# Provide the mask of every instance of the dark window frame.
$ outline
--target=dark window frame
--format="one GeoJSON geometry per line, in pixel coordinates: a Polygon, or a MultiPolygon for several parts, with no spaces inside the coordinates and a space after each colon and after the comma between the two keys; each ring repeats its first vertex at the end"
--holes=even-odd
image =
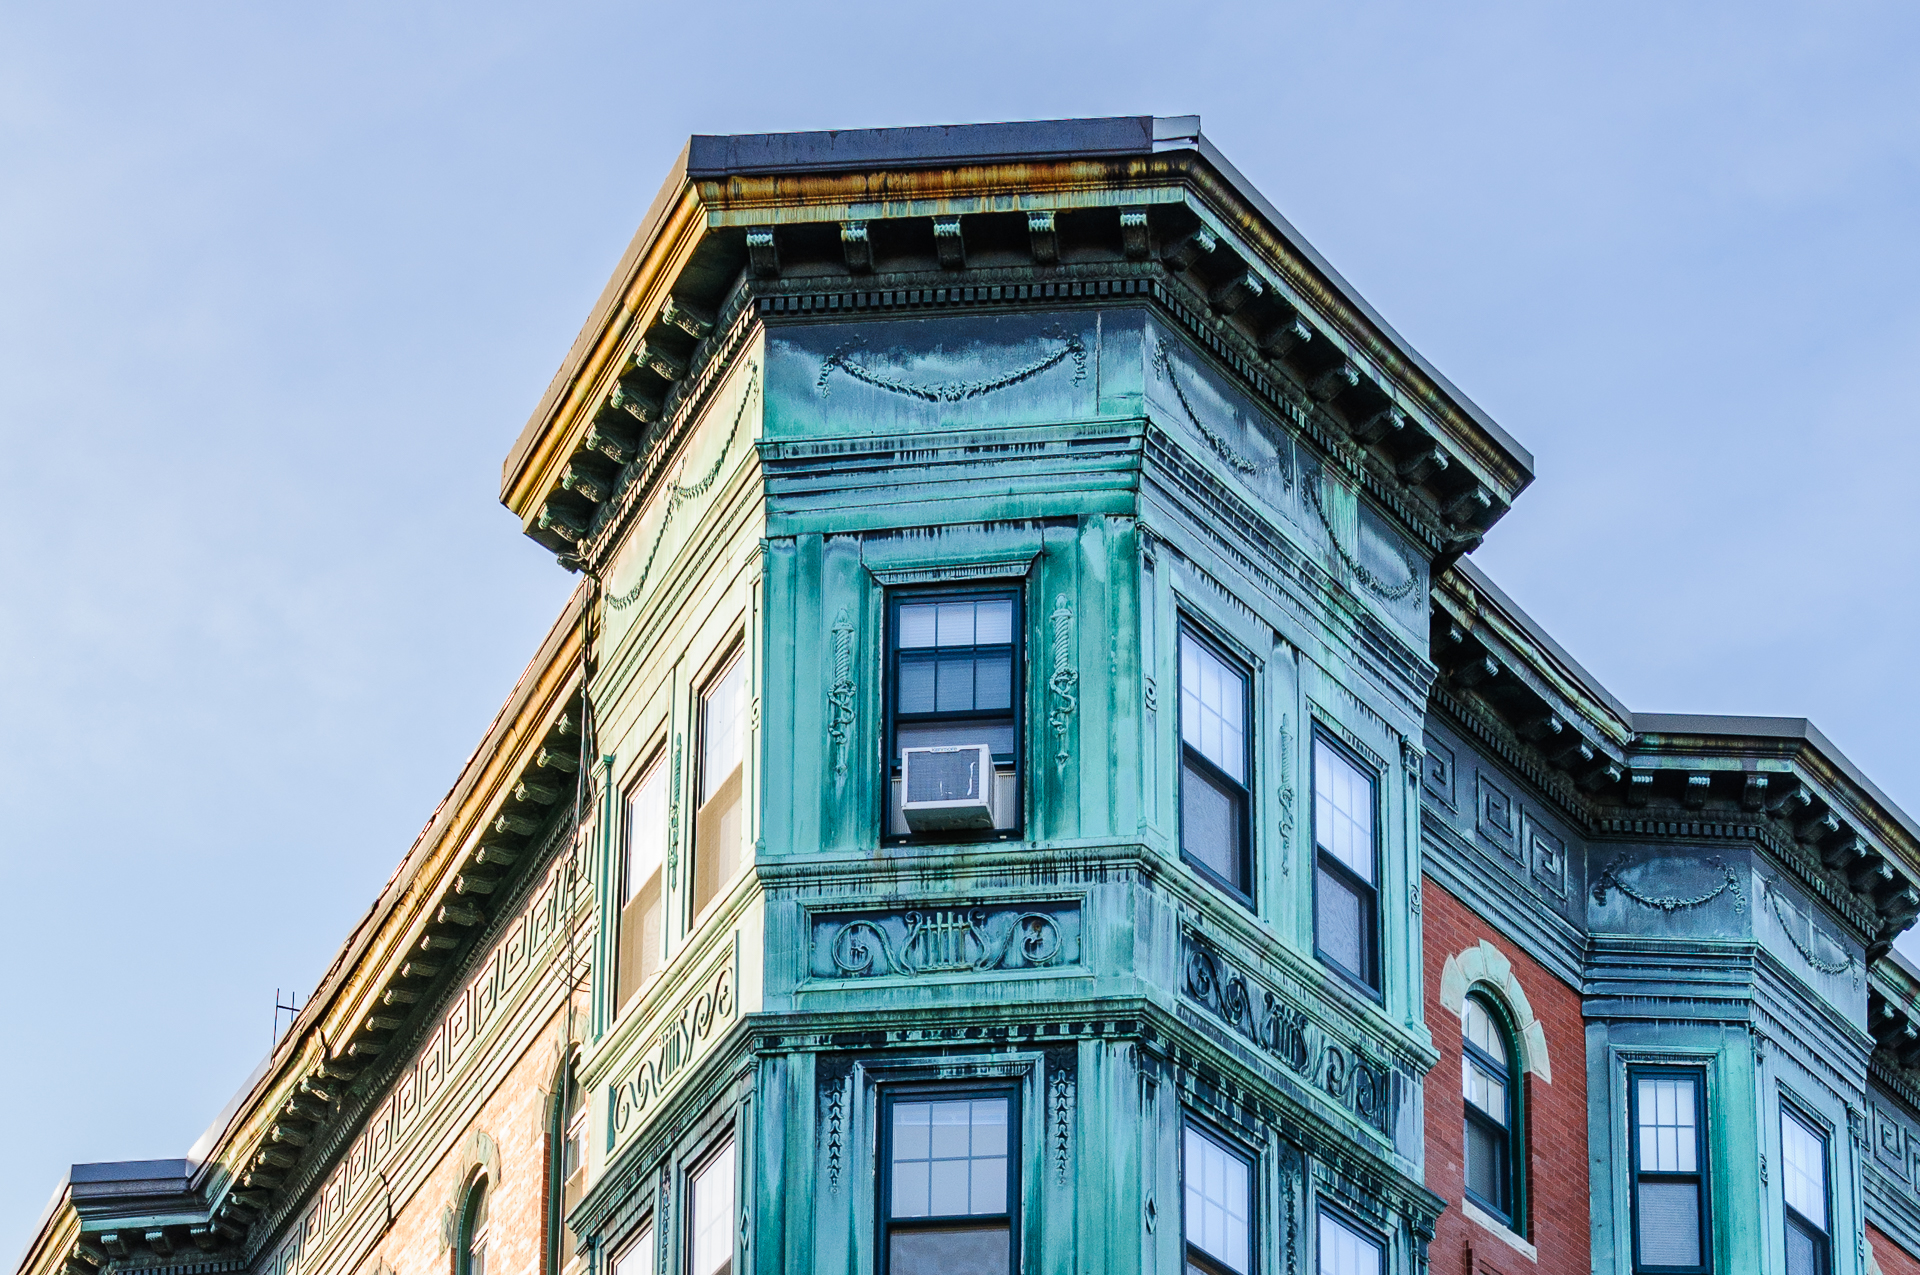
{"type": "MultiPolygon", "coordinates": [[[[698,828],[707,803],[701,797],[706,785],[706,755],[708,739],[707,702],[713,692],[737,664],[743,668],[748,680],[743,687],[745,698],[741,712],[740,768],[743,788],[739,796],[744,820],[747,804],[745,765],[750,748],[747,707],[752,699],[750,655],[744,633],[736,633],[717,649],[717,653],[706,665],[700,677],[693,681],[693,763],[690,767],[691,799],[687,804],[688,814],[682,825],[686,839],[686,885],[682,902],[683,933],[691,930],[705,912],[724,897],[727,885],[738,876],[747,851],[741,846],[743,861],[730,876],[716,881],[713,897],[701,904],[695,884],[703,850],[698,828]]],[[[668,796],[670,812],[677,795],[670,786],[668,796]]],[[[671,786],[675,778],[669,773],[666,780],[671,786]]]]}
{"type": "Polygon", "coordinates": [[[896,1225],[892,1217],[893,1109],[897,1102],[929,1102],[1003,1097],[1008,1100],[1007,1210],[1005,1214],[975,1214],[953,1217],[902,1219],[904,1230],[939,1230],[942,1224],[1007,1220],[1010,1249],[1008,1270],[1016,1274],[1021,1271],[1021,1199],[1024,1147],[1021,1132],[1021,1085],[1016,1081],[985,1080],[978,1084],[890,1085],[882,1089],[876,1106],[878,1126],[875,1190],[875,1218],[876,1238],[875,1275],[888,1275],[890,1260],[890,1237],[896,1225]]]}
{"type": "MultiPolygon", "coordinates": [[[[1028,772],[1026,757],[1026,592],[1024,580],[1000,583],[982,582],[935,587],[903,586],[887,588],[884,597],[884,662],[882,682],[881,839],[886,844],[985,842],[1022,839],[1025,827],[1028,772]],[[947,721],[996,720],[1012,715],[1015,750],[1010,756],[1015,781],[1014,822],[1012,828],[896,833],[892,831],[894,808],[893,783],[900,775],[897,731],[905,715],[907,725],[947,721]],[[900,647],[898,613],[902,604],[996,600],[1012,601],[1010,689],[1010,710],[972,710],[954,713],[901,714],[898,709],[900,657],[903,650],[941,649],[900,647]]],[[[969,648],[945,648],[979,653],[979,644],[969,648]]],[[[994,754],[997,769],[1007,754],[994,754]]]]}
{"type": "MultiPolygon", "coordinates": [[[[1476,1046],[1462,1033],[1462,1052],[1501,1080],[1506,1094],[1507,1120],[1506,1129],[1499,1129],[1463,1094],[1464,1122],[1493,1130],[1501,1139],[1504,1164],[1502,1176],[1511,1204],[1505,1210],[1481,1197],[1471,1189],[1471,1172],[1463,1173],[1463,1194],[1479,1208],[1507,1226],[1513,1233],[1525,1236],[1527,1168],[1525,1113],[1522,1090],[1525,1072],[1520,1063],[1517,1034],[1504,1003],[1486,989],[1477,986],[1467,992],[1467,999],[1481,1005],[1491,1018],[1506,1047],[1509,1061],[1503,1065],[1476,1046]]],[[[1463,1143],[1463,1169],[1471,1143],[1463,1143]]]]}
{"type": "Polygon", "coordinates": [[[1783,1217],[1788,1228],[1800,1226],[1814,1243],[1816,1255],[1816,1275],[1829,1275],[1832,1269],[1832,1244],[1833,1200],[1831,1162],[1832,1133],[1798,1104],[1783,1096],[1779,1104],[1781,1120],[1794,1119],[1807,1132],[1815,1137],[1821,1147],[1821,1180],[1829,1226],[1824,1228],[1818,1227],[1785,1200],[1785,1156],[1783,1147],[1781,1158],[1782,1201],[1783,1217]]]}
{"type": "Polygon", "coordinates": [[[565,1161],[570,1125],[568,1110],[569,1096],[576,1096],[583,1105],[579,1115],[589,1123],[583,1126],[583,1140],[590,1126],[590,1119],[586,1114],[589,1096],[580,1089],[578,1077],[579,1048],[569,1048],[557,1075],[550,1104],[551,1110],[548,1128],[547,1230],[543,1245],[544,1269],[548,1275],[555,1275],[566,1263],[562,1253],[565,1243],[565,1186],[569,1177],[565,1161]]]}
{"type": "Polygon", "coordinates": [[[644,1235],[653,1250],[652,1258],[642,1270],[649,1272],[656,1269],[662,1237],[655,1226],[656,1217],[654,1212],[650,1211],[629,1227],[620,1245],[612,1251],[612,1255],[606,1264],[606,1275],[614,1275],[622,1262],[635,1253],[644,1235]]]}
{"type": "Polygon", "coordinates": [[[1175,629],[1175,729],[1180,761],[1176,774],[1176,796],[1179,854],[1184,863],[1249,910],[1257,910],[1257,887],[1254,824],[1257,809],[1255,799],[1255,679],[1252,664],[1214,636],[1184,610],[1178,614],[1175,629]],[[1184,728],[1184,687],[1181,681],[1180,640],[1188,636],[1243,677],[1243,742],[1245,782],[1234,779],[1187,741],[1184,728]],[[1189,762],[1218,782],[1238,789],[1241,807],[1240,844],[1236,850],[1247,883],[1244,891],[1187,850],[1185,828],[1187,768],[1189,762]]]}
{"type": "Polygon", "coordinates": [[[1713,1256],[1706,1068],[1701,1065],[1648,1064],[1630,1066],[1627,1071],[1627,1108],[1629,1141],[1630,1243],[1634,1275],[1710,1275],[1713,1269],[1713,1256]],[[1641,1172],[1638,1080],[1661,1077],[1688,1078],[1695,1086],[1695,1173],[1641,1172]],[[1694,1266],[1647,1265],[1641,1261],[1639,1249],[1640,1186],[1647,1180],[1658,1182],[1680,1182],[1697,1180],[1700,1204],[1699,1219],[1701,1264],[1694,1266]]]}
{"type": "Polygon", "coordinates": [[[1384,963],[1381,950],[1381,900],[1378,882],[1382,874],[1381,835],[1382,786],[1378,770],[1316,721],[1311,731],[1309,761],[1309,827],[1314,863],[1312,907],[1314,956],[1374,1002],[1384,1002],[1384,963]],[[1370,825],[1374,883],[1363,881],[1344,863],[1321,847],[1318,828],[1317,749],[1327,746],[1368,779],[1371,811],[1370,825]],[[1323,869],[1360,895],[1367,927],[1366,948],[1371,971],[1352,971],[1320,945],[1319,918],[1320,873],[1323,869]]]}
{"type": "Polygon", "coordinates": [[[1243,1162],[1248,1168],[1248,1259],[1246,1273],[1252,1275],[1261,1270],[1260,1223],[1259,1197],[1261,1160],[1257,1152],[1248,1148],[1243,1141],[1190,1111],[1183,1111],[1180,1129],[1180,1208],[1181,1240],[1184,1269],[1201,1271],[1206,1275],[1237,1275],[1222,1260],[1196,1247],[1190,1239],[1186,1209],[1187,1189],[1186,1132],[1191,1129],[1243,1162]]]}

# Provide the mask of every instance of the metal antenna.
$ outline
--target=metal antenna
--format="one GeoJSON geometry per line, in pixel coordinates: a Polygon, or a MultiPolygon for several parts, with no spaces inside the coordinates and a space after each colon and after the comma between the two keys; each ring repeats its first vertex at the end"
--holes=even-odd
{"type": "Polygon", "coordinates": [[[299,1009],[297,990],[286,993],[291,1003],[282,1003],[282,989],[276,987],[273,1023],[270,1039],[270,1048],[277,1043],[280,1035],[280,1015],[283,1010],[288,1016],[287,1022],[290,1029],[299,1009]]]}

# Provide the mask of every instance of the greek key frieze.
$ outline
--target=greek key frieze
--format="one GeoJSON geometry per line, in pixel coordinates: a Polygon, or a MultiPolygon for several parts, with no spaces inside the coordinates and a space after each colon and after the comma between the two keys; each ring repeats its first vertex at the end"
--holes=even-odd
{"type": "Polygon", "coordinates": [[[1080,909],[1074,904],[1045,903],[1020,906],[971,905],[927,906],[884,912],[815,914],[810,972],[814,979],[839,980],[892,976],[909,979],[936,975],[976,975],[1019,970],[1075,966],[1080,963],[1080,909]]]}
{"type": "Polygon", "coordinates": [[[1400,1093],[1392,1067],[1354,1044],[1334,1038],[1282,995],[1234,968],[1212,945],[1190,934],[1182,937],[1183,992],[1288,1072],[1327,1095],[1364,1124],[1392,1138],[1400,1093]]]}

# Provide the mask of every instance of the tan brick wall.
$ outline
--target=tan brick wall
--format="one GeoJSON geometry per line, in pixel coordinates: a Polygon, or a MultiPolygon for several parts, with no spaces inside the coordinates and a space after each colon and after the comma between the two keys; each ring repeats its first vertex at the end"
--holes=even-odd
{"type": "Polygon", "coordinates": [[[475,1131],[490,1135],[497,1150],[499,1178],[490,1185],[487,1275],[544,1275],[548,1189],[549,1094],[566,1020],[564,1012],[555,1015],[485,1098],[478,1112],[448,1141],[435,1168],[411,1198],[398,1205],[392,1227],[358,1268],[358,1275],[371,1275],[377,1262],[400,1275],[453,1275],[455,1254],[443,1241],[443,1216],[473,1168],[469,1156],[475,1131]]]}

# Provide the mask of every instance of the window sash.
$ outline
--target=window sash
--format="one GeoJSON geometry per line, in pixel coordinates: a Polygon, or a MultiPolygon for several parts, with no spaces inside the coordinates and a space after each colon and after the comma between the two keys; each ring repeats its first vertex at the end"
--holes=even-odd
{"type": "Polygon", "coordinates": [[[1314,841],[1317,848],[1331,855],[1368,886],[1376,886],[1378,874],[1377,820],[1376,816],[1377,788],[1375,777],[1346,757],[1336,746],[1316,733],[1313,748],[1314,841]]]}
{"type": "Polygon", "coordinates": [[[689,1175],[687,1255],[689,1275],[710,1275],[730,1269],[734,1252],[733,1235],[736,1206],[735,1145],[731,1139],[689,1175]]]}
{"type": "Polygon", "coordinates": [[[1318,1275],[1384,1275],[1385,1261],[1385,1246],[1378,1238],[1349,1223],[1323,1205],[1317,1212],[1316,1242],[1318,1275]]]}
{"type": "Polygon", "coordinates": [[[1242,665],[1224,655],[1185,624],[1179,630],[1180,729],[1182,741],[1188,748],[1211,763],[1224,777],[1244,788],[1248,785],[1251,732],[1251,675],[1242,665]]]}
{"type": "Polygon", "coordinates": [[[721,671],[709,680],[701,695],[701,747],[700,804],[704,806],[743,762],[746,742],[746,662],[744,649],[736,649],[728,657],[721,671]]]}
{"type": "Polygon", "coordinates": [[[1781,1131],[1782,1191],[1784,1204],[1823,1236],[1828,1227],[1827,1139],[1783,1102],[1781,1109],[1781,1131]]]}
{"type": "Polygon", "coordinates": [[[1706,1136],[1705,1075],[1694,1069],[1634,1068],[1628,1072],[1630,1151],[1632,1174],[1632,1243],[1635,1271],[1667,1275],[1699,1275],[1712,1270],[1712,1236],[1706,1136]],[[1644,1251],[1648,1225],[1660,1222],[1646,1208],[1649,1187],[1655,1188],[1663,1198],[1671,1195],[1669,1188],[1681,1187],[1692,1193],[1690,1202],[1696,1233],[1693,1250],[1697,1260],[1690,1264],[1656,1262],[1644,1251]],[[1679,1136],[1682,1129],[1690,1130],[1690,1139],[1679,1136]],[[1650,1152],[1656,1167],[1645,1165],[1650,1152]],[[1674,1137],[1661,1136],[1664,1130],[1673,1130],[1674,1137]]]}
{"type": "MultiPolygon", "coordinates": [[[[1007,1271],[1018,1270],[1021,1169],[1020,1106],[1018,1090],[1004,1085],[985,1085],[977,1087],[933,1090],[904,1089],[884,1094],[881,1104],[875,1208],[878,1234],[879,1270],[887,1270],[895,1236],[941,1232],[1007,1229],[1007,1271]],[[998,1212],[895,1216],[895,1164],[928,1163],[930,1191],[933,1157],[919,1157],[917,1145],[903,1148],[897,1146],[896,1110],[902,1105],[1004,1101],[1004,1208],[998,1212]],[[910,1153],[905,1161],[895,1159],[901,1148],[910,1153]]],[[[968,1190],[974,1185],[972,1156],[968,1160],[968,1190]]],[[[1000,1158],[990,1155],[979,1159],[988,1160],[1000,1158]]],[[[969,1139],[975,1126],[969,1122],[969,1139]]]]}
{"type": "Polygon", "coordinates": [[[1317,851],[1316,856],[1315,905],[1315,954],[1326,964],[1377,994],[1380,990],[1378,938],[1379,932],[1377,892],[1371,884],[1360,879],[1341,861],[1325,851],[1317,851]],[[1334,952],[1324,945],[1321,921],[1325,914],[1322,895],[1327,885],[1326,878],[1331,878],[1335,888],[1344,889],[1354,898],[1358,913],[1358,928],[1355,933],[1362,969],[1352,969],[1334,952]]]}
{"type": "Polygon", "coordinates": [[[1182,1142],[1183,1237],[1190,1254],[1196,1251],[1226,1272],[1244,1275],[1254,1267],[1253,1159],[1200,1127],[1187,1123],[1182,1142]]]}

